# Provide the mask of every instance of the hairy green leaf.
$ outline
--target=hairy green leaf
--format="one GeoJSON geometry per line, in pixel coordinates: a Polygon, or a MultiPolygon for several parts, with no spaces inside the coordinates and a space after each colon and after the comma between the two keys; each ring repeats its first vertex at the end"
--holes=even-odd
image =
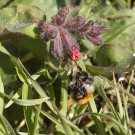
{"type": "Polygon", "coordinates": [[[50,19],[51,16],[55,15],[58,11],[57,3],[58,5],[61,1],[62,0],[60,0],[58,4],[57,2],[58,1],[50,0],[37,0],[39,1],[35,0],[16,0],[11,3],[9,4],[11,5],[26,4],[32,5],[37,7],[43,10],[47,17],[47,19],[50,19]]]}
{"type": "Polygon", "coordinates": [[[122,48],[116,45],[110,44],[105,44],[101,46],[98,50],[96,54],[96,60],[98,65],[101,66],[107,67],[110,66],[114,67],[119,66],[117,67],[132,66],[134,63],[135,65],[135,57],[131,54],[122,48]]]}
{"type": "Polygon", "coordinates": [[[123,67],[108,67],[94,66],[86,65],[86,68],[89,73],[93,75],[97,75],[108,76],[112,76],[114,71],[115,74],[117,74],[130,71],[134,69],[135,69],[135,65],[123,67]]]}
{"type": "Polygon", "coordinates": [[[16,36],[17,34],[24,35],[34,38],[39,37],[38,27],[38,22],[45,21],[45,17],[44,12],[40,9],[34,6],[29,5],[25,5],[21,4],[19,5],[13,6],[1,9],[0,10],[0,40],[11,38],[12,36],[16,36]]]}

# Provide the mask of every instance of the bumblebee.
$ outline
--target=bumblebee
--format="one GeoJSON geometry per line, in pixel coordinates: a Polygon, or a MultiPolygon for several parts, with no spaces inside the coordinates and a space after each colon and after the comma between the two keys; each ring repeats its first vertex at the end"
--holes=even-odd
{"type": "Polygon", "coordinates": [[[80,70],[76,73],[75,78],[75,80],[73,80],[73,69],[71,70],[70,79],[69,77],[70,81],[68,91],[69,94],[73,94],[72,95],[73,100],[79,104],[84,104],[88,102],[93,96],[94,88],[93,82],[93,78],[92,78],[84,71],[77,65],[77,69],[80,70]]]}

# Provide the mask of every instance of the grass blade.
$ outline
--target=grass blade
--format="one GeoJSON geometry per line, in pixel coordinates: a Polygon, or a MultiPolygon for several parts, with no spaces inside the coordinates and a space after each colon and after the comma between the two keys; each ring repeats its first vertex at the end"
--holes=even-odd
{"type": "MultiPolygon", "coordinates": [[[[132,70],[132,72],[130,76],[129,83],[128,82],[127,92],[130,92],[131,83],[134,75],[134,70],[132,70]]],[[[126,102],[128,102],[128,96],[126,96],[126,102]]]]}
{"type": "Polygon", "coordinates": [[[134,25],[134,22],[131,23],[126,26],[125,26],[118,30],[114,33],[112,34],[114,35],[112,35],[107,39],[104,41],[107,43],[113,40],[117,37],[124,31],[133,25],[134,25]]]}
{"type": "Polygon", "coordinates": [[[117,99],[119,110],[121,122],[124,126],[124,114],[121,100],[120,94],[118,90],[116,81],[114,73],[113,74],[113,79],[115,86],[115,90],[117,98],[117,99]]]}
{"type": "MultiPolygon", "coordinates": [[[[74,124],[69,120],[65,118],[65,122],[68,124],[81,135],[86,135],[80,130],[82,129],[80,129],[74,124]]],[[[64,117],[64,116],[63,115],[63,117],[64,117]]]]}
{"type": "MultiPolygon", "coordinates": [[[[36,110],[34,122],[33,135],[34,135],[38,134],[37,130],[38,126],[39,122],[38,124],[40,112],[39,110],[36,110]]],[[[38,104],[38,108],[41,109],[42,105],[41,103],[39,106],[38,104]]]]}
{"type": "MultiPolygon", "coordinates": [[[[60,102],[60,106],[59,110],[61,114],[64,114],[62,115],[66,117],[67,113],[67,103],[68,97],[67,90],[68,88],[67,87],[68,85],[66,80],[62,80],[61,83],[61,91],[60,102]]],[[[60,129],[62,128],[60,128],[56,125],[55,127],[58,133],[56,134],[62,134],[63,133],[64,134],[63,130],[60,129]]]]}
{"type": "MultiPolygon", "coordinates": [[[[92,117],[98,130],[100,135],[107,135],[105,131],[105,129],[103,125],[99,116],[92,115],[92,117]]],[[[97,110],[94,100],[95,99],[91,99],[89,102],[89,104],[88,104],[90,112],[95,112],[96,114],[97,110]]]]}
{"type": "MultiPolygon", "coordinates": [[[[4,96],[1,96],[0,99],[0,114],[4,113],[3,112],[4,100],[4,96]]],[[[1,76],[0,77],[0,92],[4,93],[4,87],[1,76]]]]}
{"type": "Polygon", "coordinates": [[[61,123],[56,119],[50,115],[46,112],[40,109],[36,106],[35,107],[36,109],[46,117],[56,124],[61,128],[63,129],[61,123]]]}
{"type": "Polygon", "coordinates": [[[120,122],[120,118],[118,114],[113,105],[108,98],[102,86],[101,85],[101,89],[100,89],[102,94],[101,95],[107,103],[112,112],[117,120],[120,122]]]}
{"type": "MultiPolygon", "coordinates": [[[[8,135],[12,134],[10,135],[16,135],[13,129],[9,123],[4,116],[0,114],[0,118],[4,124],[4,125],[6,128],[8,135]]],[[[0,121],[0,123],[1,123],[1,122],[0,121]]]]}
{"type": "MultiPolygon", "coordinates": [[[[41,97],[48,97],[46,93],[45,92],[41,87],[31,76],[25,68],[19,59],[18,59],[13,56],[0,44],[0,51],[5,54],[9,56],[11,59],[11,60],[15,66],[17,68],[21,70],[23,69],[24,71],[24,77],[25,75],[26,74],[31,83],[35,89],[39,94],[41,97]]],[[[48,100],[47,99],[46,103],[50,108],[54,113],[54,111],[52,105],[52,103],[48,100]]]]}
{"type": "MultiPolygon", "coordinates": [[[[28,131],[28,134],[32,135],[31,134],[33,133],[34,121],[33,107],[31,106],[25,106],[27,107],[23,107],[24,112],[24,116],[26,120],[27,127],[28,131]]],[[[23,100],[27,99],[31,99],[33,94],[32,95],[32,90],[30,85],[28,83],[24,82],[22,92],[22,99],[25,99],[23,100]]]]}
{"type": "Polygon", "coordinates": [[[4,120],[0,117],[0,134],[2,134],[7,135],[8,133],[8,127],[7,129],[5,122],[4,124],[4,120]]]}
{"type": "Polygon", "coordinates": [[[48,100],[50,98],[48,97],[37,99],[27,100],[21,99],[17,99],[10,96],[4,93],[0,92],[0,97],[3,97],[4,96],[11,100],[13,100],[11,101],[19,105],[24,106],[32,106],[40,104],[48,100]]]}
{"type": "MultiPolygon", "coordinates": [[[[122,88],[123,87],[117,86],[119,90],[124,93],[129,97],[130,101],[132,101],[135,105],[135,96],[134,96],[127,91],[122,88]]],[[[109,83],[113,86],[116,86],[116,85],[107,79],[102,76],[100,76],[100,77],[109,83]]]]}
{"type": "MultiPolygon", "coordinates": [[[[22,94],[22,86],[15,94],[12,98],[18,99],[22,94]]],[[[15,101],[11,100],[6,104],[7,105],[3,108],[7,108],[11,106],[15,101]]]]}
{"type": "Polygon", "coordinates": [[[57,113],[59,117],[64,130],[66,134],[67,135],[74,135],[74,134],[70,127],[66,122],[64,117],[61,115],[59,111],[55,105],[54,103],[53,106],[57,113]]]}
{"type": "MultiPolygon", "coordinates": [[[[46,93],[45,92],[41,87],[31,76],[27,71],[23,65],[22,66],[23,68],[25,73],[32,84],[35,89],[39,94],[41,97],[48,97],[46,93]]],[[[52,104],[49,100],[47,101],[46,102],[46,103],[50,108],[54,113],[54,110],[52,106],[52,104]]]]}
{"type": "Polygon", "coordinates": [[[127,104],[126,97],[124,93],[122,93],[123,98],[124,102],[124,106],[125,110],[124,108],[125,112],[126,124],[125,125],[127,126],[125,126],[129,135],[132,135],[132,133],[130,129],[130,124],[128,112],[127,107],[128,109],[127,104]]]}
{"type": "Polygon", "coordinates": [[[76,120],[76,119],[81,117],[84,116],[82,117],[87,116],[91,114],[92,115],[97,115],[103,118],[106,118],[114,122],[121,130],[123,134],[123,135],[127,135],[127,132],[126,134],[124,126],[115,119],[114,118],[109,116],[105,114],[96,113],[88,112],[90,113],[85,113],[77,116],[73,119],[76,120]]]}
{"type": "Polygon", "coordinates": [[[60,113],[64,115],[62,116],[66,116],[67,112],[67,102],[68,96],[67,91],[68,87],[67,89],[68,84],[67,84],[66,80],[63,80],[61,85],[61,89],[62,93],[61,91],[60,104],[60,113]]]}
{"type": "Polygon", "coordinates": [[[98,87],[96,89],[98,92],[103,98],[107,103],[112,112],[116,119],[120,122],[121,121],[119,116],[113,105],[108,98],[104,90],[104,86],[105,88],[104,83],[101,83],[102,79],[101,81],[99,77],[98,79],[95,80],[95,85],[98,87]]]}

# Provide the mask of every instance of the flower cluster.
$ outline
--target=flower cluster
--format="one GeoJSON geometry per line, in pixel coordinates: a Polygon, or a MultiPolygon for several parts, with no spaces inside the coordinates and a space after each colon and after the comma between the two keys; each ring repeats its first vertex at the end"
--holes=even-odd
{"type": "Polygon", "coordinates": [[[62,8],[57,15],[53,16],[51,19],[51,24],[45,23],[40,23],[39,26],[42,31],[43,31],[41,35],[40,35],[42,39],[46,42],[47,42],[50,40],[52,41],[53,47],[52,54],[57,58],[62,61],[64,60],[64,53],[62,52],[66,52],[71,57],[68,57],[74,61],[80,60],[81,59],[81,55],[79,51],[79,47],[76,42],[76,41],[69,32],[80,35],[84,38],[85,37],[96,45],[100,45],[102,44],[102,40],[99,36],[103,34],[108,31],[108,26],[99,26],[91,20],[87,22],[82,16],[76,16],[75,18],[71,19],[67,19],[67,17],[70,12],[70,8],[62,8]]]}

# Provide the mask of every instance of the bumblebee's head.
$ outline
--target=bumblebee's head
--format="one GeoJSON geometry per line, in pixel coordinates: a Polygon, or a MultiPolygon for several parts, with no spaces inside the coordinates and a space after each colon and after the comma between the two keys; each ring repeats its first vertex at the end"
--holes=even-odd
{"type": "Polygon", "coordinates": [[[89,92],[86,91],[85,87],[78,87],[80,88],[74,87],[74,88],[72,92],[72,96],[73,100],[79,104],[84,104],[88,102],[93,96],[93,91],[89,92]]]}
{"type": "Polygon", "coordinates": [[[87,93],[84,87],[78,87],[80,88],[74,87],[73,94],[73,98],[76,102],[77,101],[86,97],[87,95],[87,93]]]}

